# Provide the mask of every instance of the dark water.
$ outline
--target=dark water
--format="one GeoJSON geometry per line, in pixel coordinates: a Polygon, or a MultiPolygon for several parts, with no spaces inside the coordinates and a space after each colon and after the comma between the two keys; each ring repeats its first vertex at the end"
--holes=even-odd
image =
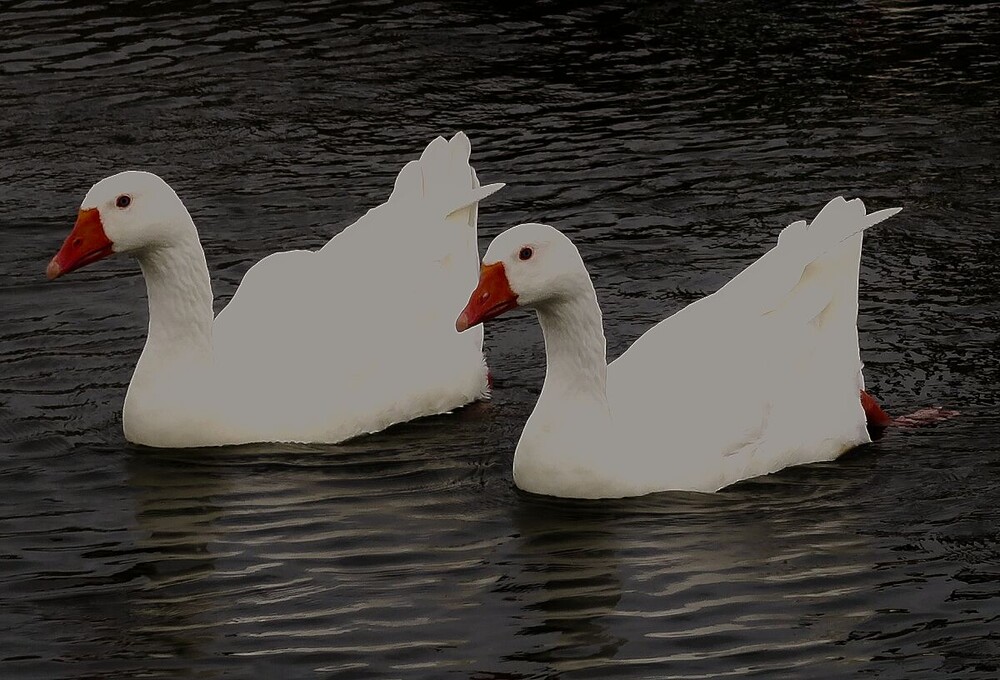
{"type": "Polygon", "coordinates": [[[0,678],[298,678],[845,678],[997,678],[1000,660],[1000,367],[997,361],[1000,55],[996,3],[925,7],[910,3],[628,2],[585,11],[570,2],[523,3],[504,11],[498,3],[373,1],[358,3],[214,2],[191,14],[182,2],[110,3],[102,10],[67,2],[5,2],[0,5],[0,309],[0,678]],[[144,286],[135,264],[122,257],[49,285],[42,275],[91,183],[125,167],[154,170],[179,190],[201,230],[220,306],[251,264],[274,249],[317,246],[387,195],[395,172],[437,133],[468,132],[481,179],[510,185],[482,209],[482,243],[516,221],[551,221],[572,235],[592,271],[603,306],[612,358],[662,316],[715,289],[769,247],[781,227],[841,193],[862,196],[870,207],[906,206],[865,242],[859,321],[870,389],[895,413],[935,403],[961,409],[963,417],[932,428],[899,431],[834,463],[801,467],[712,495],[666,493],[627,501],[580,503],[539,499],[516,491],[511,480],[512,451],[544,376],[543,349],[535,322],[523,315],[491,329],[486,338],[498,388],[492,405],[411,424],[341,447],[260,447],[194,452],[141,450],[123,442],[120,403],[144,337],[144,286]]]}

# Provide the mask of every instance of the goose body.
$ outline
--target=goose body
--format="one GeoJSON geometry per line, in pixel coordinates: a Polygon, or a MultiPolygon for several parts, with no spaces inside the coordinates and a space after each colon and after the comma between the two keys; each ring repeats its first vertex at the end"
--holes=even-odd
{"type": "Polygon", "coordinates": [[[315,251],[297,250],[272,254],[251,267],[228,305],[213,319],[211,282],[196,228],[179,198],[162,179],[149,173],[128,172],[103,179],[85,197],[76,226],[48,268],[50,279],[116,251],[134,254],[146,279],[149,307],[149,334],[126,394],[122,426],[128,441],[155,447],[215,446],[253,442],[301,442],[334,443],[418,417],[450,411],[488,392],[481,333],[465,337],[453,328],[454,310],[461,307],[468,289],[475,285],[477,265],[477,202],[503,185],[481,187],[469,162],[470,144],[462,132],[449,141],[439,137],[399,173],[391,197],[315,251]]]}
{"type": "Polygon", "coordinates": [[[867,214],[861,201],[836,198],[810,224],[799,221],[782,230],[777,245],[715,293],[693,303],[650,329],[613,363],[607,365],[600,309],[591,280],[575,247],[563,234],[543,224],[518,225],[497,237],[486,252],[478,286],[456,325],[462,330],[517,306],[535,308],[545,337],[547,369],[542,392],[520,438],[514,457],[514,482],[526,491],[556,496],[590,498],[631,496],[666,490],[715,491],[736,481],[776,471],[790,465],[833,459],[849,449],[870,441],[860,395],[864,388],[857,334],[858,280],[863,230],[896,213],[898,208],[867,214]]]}

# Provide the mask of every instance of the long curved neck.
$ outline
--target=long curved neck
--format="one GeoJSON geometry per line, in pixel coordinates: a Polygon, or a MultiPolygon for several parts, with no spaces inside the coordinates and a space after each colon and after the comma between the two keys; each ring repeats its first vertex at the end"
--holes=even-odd
{"type": "Polygon", "coordinates": [[[562,496],[598,497],[606,480],[613,476],[614,456],[609,454],[613,433],[606,388],[607,369],[605,340],[601,312],[589,277],[586,286],[570,297],[552,301],[536,308],[545,339],[547,364],[545,382],[537,403],[522,433],[514,456],[514,479],[520,488],[537,493],[562,496]]]}
{"type": "Polygon", "coordinates": [[[213,296],[206,261],[196,232],[192,227],[191,234],[168,246],[160,246],[141,253],[137,258],[146,281],[149,310],[149,332],[144,353],[175,356],[193,352],[211,352],[213,318],[213,296]]]}
{"type": "Polygon", "coordinates": [[[545,340],[547,367],[543,393],[551,393],[555,396],[571,396],[590,395],[606,401],[606,378],[607,374],[606,345],[602,322],[602,314],[593,287],[588,278],[587,288],[570,297],[557,300],[538,307],[537,312],[545,340]]]}

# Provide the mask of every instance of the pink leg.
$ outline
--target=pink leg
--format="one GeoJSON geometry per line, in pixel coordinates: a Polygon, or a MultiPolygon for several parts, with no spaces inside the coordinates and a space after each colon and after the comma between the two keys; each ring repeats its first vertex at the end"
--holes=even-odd
{"type": "Polygon", "coordinates": [[[869,430],[874,433],[880,433],[890,425],[901,427],[917,427],[932,424],[955,417],[960,412],[939,407],[932,407],[922,408],[909,414],[893,418],[883,409],[872,396],[862,390],[860,394],[861,401],[866,417],[869,430]]]}

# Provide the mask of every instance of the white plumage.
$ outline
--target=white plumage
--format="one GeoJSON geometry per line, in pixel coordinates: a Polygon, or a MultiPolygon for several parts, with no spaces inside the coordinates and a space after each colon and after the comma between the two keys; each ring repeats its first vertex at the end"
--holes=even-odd
{"type": "Polygon", "coordinates": [[[808,226],[803,220],[784,229],[777,245],[717,292],[691,304],[646,332],[619,358],[607,366],[600,310],[591,281],[574,245],[558,231],[545,225],[519,225],[498,236],[488,249],[483,266],[502,261],[509,288],[520,306],[535,307],[546,339],[547,372],[543,390],[520,438],[514,460],[514,482],[527,491],[566,497],[621,497],[672,489],[713,491],[742,479],[773,472],[789,465],[832,459],[852,447],[870,441],[859,393],[863,386],[857,334],[857,289],[863,230],[897,213],[898,208],[867,214],[860,200],[833,199],[808,226]]]}
{"type": "Polygon", "coordinates": [[[88,193],[81,210],[96,208],[115,251],[133,252],[142,267],[149,295],[150,333],[126,396],[122,419],[127,440],[158,447],[210,446],[256,442],[337,442],[421,416],[446,412],[482,396],[488,390],[481,334],[459,335],[453,327],[454,314],[475,282],[477,266],[477,203],[503,185],[481,186],[469,163],[470,143],[461,132],[449,141],[439,137],[399,173],[391,197],[317,250],[274,253],[250,268],[230,303],[212,322],[212,295],[203,253],[191,218],[172,190],[155,175],[128,171],[101,181],[88,193]],[[132,199],[127,209],[116,209],[115,199],[126,193],[132,199]]]}

